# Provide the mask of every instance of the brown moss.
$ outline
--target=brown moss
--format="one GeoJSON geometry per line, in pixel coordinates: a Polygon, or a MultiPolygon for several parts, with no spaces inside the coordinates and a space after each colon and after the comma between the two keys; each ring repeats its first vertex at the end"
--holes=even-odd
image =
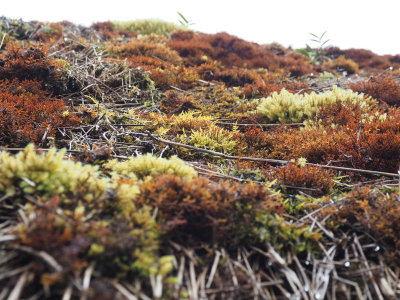
{"type": "Polygon", "coordinates": [[[356,49],[352,48],[352,49],[343,50],[344,55],[346,59],[350,59],[357,63],[361,69],[376,70],[383,70],[389,67],[390,63],[388,59],[382,56],[377,55],[370,50],[360,49],[356,49]]]}
{"type": "Polygon", "coordinates": [[[81,217],[68,216],[55,212],[58,208],[60,212],[59,204],[60,200],[55,197],[45,203],[40,203],[41,208],[32,209],[32,213],[29,218],[29,224],[24,224],[11,230],[19,238],[13,244],[13,246],[24,246],[37,251],[43,251],[50,256],[56,259],[57,264],[61,269],[55,270],[33,256],[27,258],[35,270],[35,276],[39,277],[42,283],[49,286],[59,283],[65,282],[65,277],[81,270],[87,266],[87,261],[81,256],[87,253],[91,243],[90,239],[86,234],[95,228],[93,228],[93,222],[84,223],[81,217]]]}
{"type": "Polygon", "coordinates": [[[326,224],[335,231],[339,229],[348,230],[358,233],[365,234],[369,237],[373,237],[369,241],[377,244],[384,252],[385,259],[390,262],[394,261],[398,262],[400,258],[400,240],[398,235],[400,220],[400,204],[395,193],[390,193],[384,194],[378,190],[368,186],[357,188],[357,189],[346,195],[341,201],[330,207],[323,208],[320,214],[322,217],[329,216],[326,224]]]}
{"type": "Polygon", "coordinates": [[[203,80],[212,81],[217,73],[221,70],[220,66],[215,62],[213,63],[204,63],[197,67],[196,70],[196,71],[203,80]]]}
{"type": "Polygon", "coordinates": [[[106,40],[111,40],[116,39],[120,37],[131,38],[136,38],[136,33],[134,32],[129,31],[121,29],[116,29],[114,24],[109,21],[105,21],[107,22],[97,22],[92,24],[90,28],[98,32],[99,35],[101,39],[106,40]]]}
{"type": "Polygon", "coordinates": [[[181,56],[187,58],[187,62],[192,62],[196,64],[200,64],[205,62],[203,56],[222,62],[223,65],[227,67],[234,67],[257,68],[268,67],[273,65],[277,65],[273,53],[261,47],[257,44],[248,42],[226,33],[208,34],[199,33],[193,34],[186,34],[176,33],[171,36],[170,48],[177,50],[181,56]]]}
{"type": "Polygon", "coordinates": [[[186,111],[195,109],[197,107],[194,105],[195,99],[191,96],[185,95],[181,93],[174,90],[169,90],[165,92],[160,104],[160,110],[168,114],[179,114],[186,111]]]}
{"type": "Polygon", "coordinates": [[[281,213],[283,208],[279,203],[278,199],[261,186],[253,184],[241,186],[224,181],[213,182],[205,178],[183,179],[173,175],[163,175],[143,184],[140,196],[137,201],[138,205],[146,204],[158,208],[159,216],[164,222],[170,233],[171,238],[187,243],[191,241],[197,242],[202,241],[228,245],[233,246],[231,238],[235,239],[235,229],[239,230],[241,226],[245,228],[251,227],[252,219],[251,215],[264,210],[270,213],[281,213]],[[242,206],[249,207],[249,210],[243,208],[242,206]]]}
{"type": "Polygon", "coordinates": [[[64,33],[63,26],[59,23],[42,23],[44,24],[37,25],[39,27],[31,37],[34,40],[43,42],[56,41],[62,38],[64,33]]]}
{"type": "MultiPolygon", "coordinates": [[[[289,52],[286,56],[280,56],[278,57],[279,67],[290,73],[290,76],[297,77],[312,73],[314,69],[312,65],[308,59],[304,56],[296,52],[291,51],[293,52],[289,52]]],[[[274,70],[274,68],[271,69],[274,70]]]]}

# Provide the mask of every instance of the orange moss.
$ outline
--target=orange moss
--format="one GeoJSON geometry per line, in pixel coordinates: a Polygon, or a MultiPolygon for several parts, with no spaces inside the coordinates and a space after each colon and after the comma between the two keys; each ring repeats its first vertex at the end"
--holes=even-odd
{"type": "Polygon", "coordinates": [[[214,62],[215,63],[206,63],[202,64],[196,68],[196,71],[203,80],[211,81],[215,78],[214,77],[220,70],[221,69],[218,63],[214,62]]]}
{"type": "Polygon", "coordinates": [[[47,48],[44,46],[34,45],[27,49],[23,49],[15,43],[7,43],[5,54],[0,55],[0,80],[6,79],[11,80],[15,78],[21,81],[24,80],[32,80],[41,81],[43,88],[55,93],[58,94],[63,90],[63,85],[61,75],[57,69],[59,66],[54,59],[47,57],[47,48]]]}
{"type": "MultiPolygon", "coordinates": [[[[298,158],[303,157],[307,159],[307,161],[315,163],[326,162],[338,156],[337,143],[342,141],[335,141],[333,134],[322,129],[310,129],[301,131],[293,129],[282,129],[272,131],[266,135],[266,142],[270,145],[270,157],[273,158],[289,160],[293,158],[298,158]]],[[[342,139],[346,140],[349,136],[341,136],[342,139]]]]}
{"type": "Polygon", "coordinates": [[[347,59],[342,55],[332,61],[324,61],[322,68],[327,70],[331,72],[341,72],[345,71],[349,75],[354,74],[359,72],[359,68],[357,63],[350,59],[347,59]]]}
{"type": "Polygon", "coordinates": [[[369,95],[377,99],[385,102],[390,105],[398,105],[400,102],[400,84],[391,76],[376,76],[365,81],[353,83],[348,86],[354,91],[364,93],[369,95]]]}
{"type": "Polygon", "coordinates": [[[24,145],[30,142],[40,143],[45,135],[52,138],[56,132],[56,128],[60,126],[69,126],[76,125],[79,119],[71,114],[63,114],[68,110],[61,100],[52,99],[42,90],[39,83],[35,81],[22,81],[14,80],[12,81],[4,80],[0,82],[0,143],[3,145],[24,145]]]}
{"type": "MultiPolygon", "coordinates": [[[[357,112],[353,115],[346,116],[344,109],[344,115],[346,123],[342,125],[338,124],[334,130],[332,127],[332,122],[326,119],[322,121],[321,125],[326,124],[326,126],[311,128],[299,131],[293,129],[277,131],[267,134],[266,139],[269,145],[270,157],[284,159],[288,159],[304,157],[310,162],[317,163],[334,161],[336,165],[357,168],[383,171],[390,172],[397,172],[400,161],[400,112],[396,109],[390,109],[386,115],[381,118],[378,110],[374,110],[365,117],[366,121],[360,131],[360,118],[357,118],[357,112]]],[[[331,119],[335,120],[335,116],[331,119]]]]}
{"type": "Polygon", "coordinates": [[[237,136],[239,139],[240,148],[244,149],[245,153],[244,157],[245,156],[260,157],[266,157],[271,146],[267,138],[265,133],[262,128],[254,126],[250,127],[245,127],[244,132],[241,136],[237,136]]]}
{"type": "MultiPolygon", "coordinates": [[[[200,65],[206,62],[209,58],[213,57],[213,48],[206,43],[200,41],[194,40],[189,41],[187,40],[179,41],[181,40],[177,40],[172,42],[169,44],[172,49],[178,52],[181,57],[185,58],[185,63],[192,65],[200,65]]],[[[172,36],[176,39],[179,33],[176,33],[172,36]]]]}
{"type": "Polygon", "coordinates": [[[139,67],[145,70],[150,72],[150,77],[157,85],[161,89],[166,90],[171,88],[171,86],[176,87],[183,89],[188,89],[192,88],[199,78],[199,76],[195,70],[191,68],[188,68],[182,65],[178,66],[175,66],[167,62],[164,62],[154,58],[147,57],[141,56],[136,57],[128,58],[129,66],[135,68],[139,67]]]}
{"type": "Polygon", "coordinates": [[[246,70],[233,68],[222,71],[217,72],[213,79],[224,83],[229,87],[243,87],[242,95],[248,98],[255,97],[253,96],[267,95],[275,91],[279,92],[282,88],[282,85],[275,84],[271,83],[272,80],[270,75],[265,73],[264,74],[253,71],[246,70]]]}
{"type": "Polygon", "coordinates": [[[329,172],[319,167],[311,166],[310,165],[300,166],[295,163],[289,163],[289,164],[278,168],[273,170],[271,173],[267,173],[266,176],[271,180],[277,179],[279,183],[284,185],[289,189],[292,187],[301,189],[303,187],[309,189],[309,190],[304,191],[308,194],[315,196],[320,196],[329,192],[332,187],[334,183],[331,177],[329,172]]]}
{"type": "Polygon", "coordinates": [[[137,56],[143,56],[151,58],[170,63],[174,65],[179,65],[182,63],[182,59],[177,52],[168,48],[163,45],[133,39],[132,41],[125,43],[114,44],[110,44],[108,48],[111,53],[115,55],[119,58],[131,58],[137,56]]]}

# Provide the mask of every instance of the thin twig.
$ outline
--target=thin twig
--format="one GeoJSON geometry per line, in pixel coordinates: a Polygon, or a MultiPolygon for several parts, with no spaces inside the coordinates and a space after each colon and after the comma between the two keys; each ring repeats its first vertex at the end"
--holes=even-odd
{"type": "MultiPolygon", "coordinates": [[[[197,151],[209,154],[220,157],[225,159],[264,162],[272,164],[288,164],[289,162],[285,160],[270,159],[250,157],[244,157],[228,155],[223,153],[211,150],[201,148],[189,145],[171,141],[159,138],[147,132],[147,136],[159,142],[167,144],[197,151]]],[[[343,171],[361,173],[367,174],[384,176],[391,177],[395,177],[399,178],[400,176],[399,174],[377,171],[361,169],[343,167],[323,165],[319,164],[307,163],[305,164],[307,165],[324,168],[325,169],[329,169],[343,171]]]]}
{"type": "Polygon", "coordinates": [[[288,126],[300,126],[304,125],[303,123],[299,123],[281,124],[258,124],[260,123],[252,124],[244,124],[228,122],[223,122],[217,121],[216,124],[223,125],[228,125],[241,126],[245,126],[262,127],[271,127],[288,126]]]}

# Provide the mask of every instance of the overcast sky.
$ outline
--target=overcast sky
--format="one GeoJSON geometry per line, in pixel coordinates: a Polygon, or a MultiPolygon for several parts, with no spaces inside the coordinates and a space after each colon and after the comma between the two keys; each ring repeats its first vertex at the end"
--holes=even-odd
{"type": "Polygon", "coordinates": [[[12,18],[21,18],[25,20],[56,21],[66,20],[83,25],[89,25],[95,21],[118,20],[131,20],[147,18],[156,18],[177,23],[179,18],[176,11],[180,11],[186,18],[195,23],[191,29],[207,33],[214,33],[224,31],[250,41],[261,43],[277,42],[286,47],[303,47],[305,43],[309,43],[310,33],[320,34],[327,30],[326,37],[330,39],[329,45],[339,46],[341,48],[363,48],[371,50],[379,54],[400,54],[400,0],[363,0],[353,0],[243,0],[239,1],[207,0],[186,1],[180,0],[94,0],[13,0],[0,0],[0,14],[12,18]]]}

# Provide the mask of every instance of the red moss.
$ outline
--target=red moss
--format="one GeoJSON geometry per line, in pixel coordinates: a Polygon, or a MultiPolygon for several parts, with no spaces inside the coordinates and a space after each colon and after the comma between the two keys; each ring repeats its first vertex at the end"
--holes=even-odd
{"type": "Polygon", "coordinates": [[[230,68],[234,67],[251,69],[258,68],[265,68],[271,71],[275,71],[281,69],[285,70],[295,77],[310,73],[312,72],[313,68],[308,59],[297,53],[292,51],[277,55],[274,53],[275,49],[271,49],[259,45],[255,43],[248,42],[226,33],[210,34],[197,33],[183,34],[179,32],[172,35],[169,46],[177,51],[184,58],[187,64],[199,65],[205,62],[205,59],[211,59],[221,62],[224,67],[230,68]]]}
{"type": "Polygon", "coordinates": [[[351,126],[356,123],[358,127],[362,114],[367,113],[361,106],[359,103],[351,104],[344,104],[340,101],[335,104],[327,106],[321,108],[316,117],[321,125],[329,127],[333,125],[337,126],[338,125],[341,127],[351,126]]]}

